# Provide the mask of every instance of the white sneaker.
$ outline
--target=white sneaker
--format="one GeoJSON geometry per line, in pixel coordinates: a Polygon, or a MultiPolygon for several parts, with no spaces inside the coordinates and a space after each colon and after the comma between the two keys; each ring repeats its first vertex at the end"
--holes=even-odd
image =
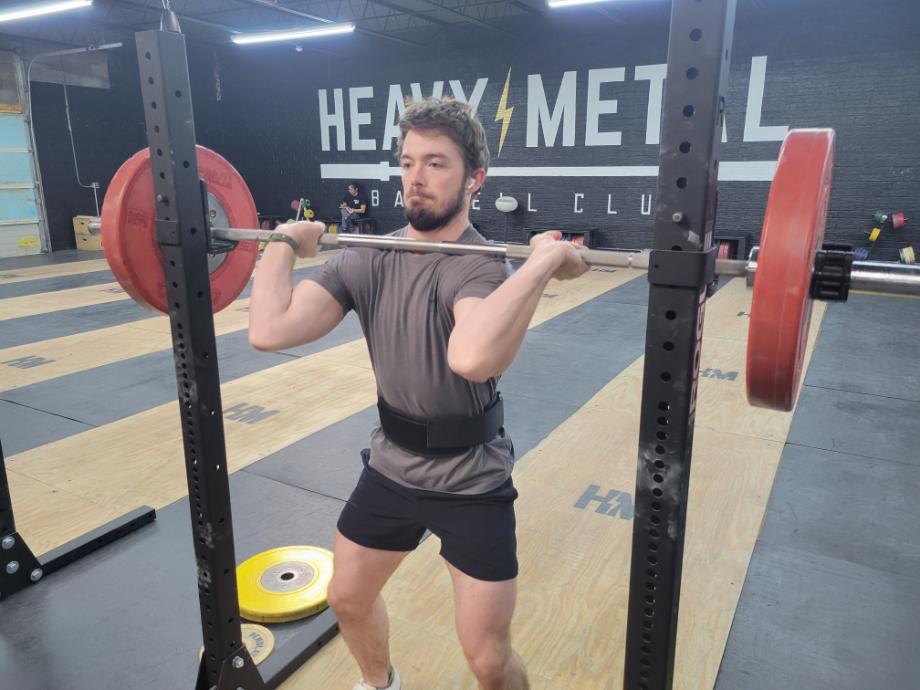
{"type": "Polygon", "coordinates": [[[354,685],[353,690],[402,690],[402,685],[400,677],[395,667],[391,667],[391,671],[389,684],[383,688],[378,688],[367,683],[362,680],[358,682],[354,685]]]}

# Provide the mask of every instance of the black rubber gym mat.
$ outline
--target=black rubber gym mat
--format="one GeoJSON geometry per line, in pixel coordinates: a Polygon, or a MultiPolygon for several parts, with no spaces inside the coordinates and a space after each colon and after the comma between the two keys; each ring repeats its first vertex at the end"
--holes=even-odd
{"type": "Polygon", "coordinates": [[[48,443],[88,430],[91,426],[68,417],[51,414],[30,407],[0,399],[0,439],[2,439],[4,456],[8,457],[33,447],[48,443]]]}
{"type": "Polygon", "coordinates": [[[920,417],[920,402],[805,386],[800,395],[795,417],[787,439],[789,443],[908,463],[920,469],[920,427],[916,422],[920,417]]]}
{"type": "MultiPolygon", "coordinates": [[[[2,602],[0,621],[0,664],[4,688],[23,690],[159,690],[194,687],[200,647],[202,643],[188,505],[184,499],[159,510],[156,522],[2,602]]],[[[341,502],[247,473],[235,473],[230,479],[237,561],[242,561],[251,555],[274,547],[304,544],[330,547],[341,502]]],[[[271,626],[278,648],[303,622],[271,626]]]]}
{"type": "Polygon", "coordinates": [[[777,474],[761,534],[757,542],[731,630],[716,686],[717,690],[773,690],[777,687],[892,690],[918,687],[920,659],[914,651],[920,631],[920,579],[920,533],[917,529],[916,497],[920,491],[920,433],[913,421],[920,417],[920,404],[911,382],[919,351],[915,332],[920,301],[853,294],[848,305],[832,305],[826,315],[777,474]]]}
{"type": "Polygon", "coordinates": [[[852,294],[845,305],[831,305],[822,323],[821,357],[812,362],[805,381],[810,386],[877,395],[907,400],[920,401],[920,369],[917,365],[917,325],[920,321],[920,300],[903,298],[881,298],[869,295],[852,294]]]}
{"type": "Polygon", "coordinates": [[[793,544],[803,552],[854,563],[894,574],[916,577],[920,570],[920,534],[918,527],[916,498],[920,493],[920,472],[915,464],[868,458],[862,456],[792,445],[788,445],[783,452],[781,468],[772,492],[783,499],[771,505],[759,539],[764,548],[779,548],[793,544]]]}
{"type": "MultiPolygon", "coordinates": [[[[132,301],[126,299],[117,301],[4,320],[0,321],[0,348],[13,347],[55,338],[63,337],[105,327],[123,324],[152,317],[153,313],[144,309],[132,301]]],[[[4,314],[0,303],[0,318],[4,314]]]]}
{"type": "Polygon", "coordinates": [[[0,284],[0,299],[8,298],[76,288],[115,282],[115,278],[109,270],[102,270],[93,272],[20,281],[6,284],[0,284]]]}
{"type": "Polygon", "coordinates": [[[778,688],[828,690],[905,690],[916,687],[920,672],[920,659],[916,652],[916,641],[920,635],[920,602],[916,574],[904,576],[795,548],[758,548],[752,560],[716,683],[715,690],[774,690],[778,688]]]}
{"type": "Polygon", "coordinates": [[[90,252],[74,250],[60,250],[55,252],[34,255],[0,258],[0,273],[38,266],[60,264],[104,258],[103,252],[97,251],[90,252]]]}

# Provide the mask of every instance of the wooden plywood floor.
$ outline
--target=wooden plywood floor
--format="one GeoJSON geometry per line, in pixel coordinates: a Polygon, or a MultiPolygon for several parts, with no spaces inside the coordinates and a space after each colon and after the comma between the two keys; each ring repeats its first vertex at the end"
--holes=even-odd
{"type": "MultiPolygon", "coordinates": [[[[177,401],[8,457],[6,461],[18,526],[35,552],[41,552],[65,542],[140,504],[161,507],[187,494],[177,401]],[[60,519],[65,510],[74,511],[68,520],[60,519]]],[[[229,471],[238,470],[376,403],[376,388],[363,338],[293,360],[222,384],[223,410],[237,407],[270,411],[254,434],[248,424],[225,420],[229,471]]],[[[166,316],[94,332],[99,338],[94,345],[90,335],[71,336],[44,342],[48,358],[70,363],[71,369],[99,366],[119,356],[134,356],[153,346],[169,347],[166,316]]],[[[593,271],[578,282],[551,283],[532,322],[531,328],[636,277],[636,273],[593,271]]],[[[237,303],[215,317],[218,332],[244,329],[247,317],[244,308],[237,303]]],[[[24,382],[30,376],[27,368],[17,374],[24,382]]]]}
{"type": "MultiPolygon", "coordinates": [[[[632,524],[631,499],[635,479],[642,367],[640,358],[520,461],[514,475],[521,497],[517,505],[521,590],[514,628],[515,646],[529,667],[533,688],[615,689],[621,686],[632,524]],[[591,496],[611,497],[600,513],[600,503],[591,496]]],[[[700,388],[686,540],[675,688],[698,690],[712,688],[792,415],[748,409],[743,394],[744,345],[739,336],[744,330],[751,296],[739,279],[725,286],[707,305],[707,320],[722,327],[722,331],[707,330],[702,354],[700,388]]],[[[410,556],[384,591],[392,618],[394,662],[401,668],[407,688],[449,690],[475,688],[453,632],[451,587],[438,553],[439,541],[432,537],[410,556]]],[[[282,685],[283,689],[346,688],[359,674],[341,639],[336,639],[282,685]]],[[[819,309],[813,321],[809,356],[823,311],[819,309]]]]}
{"type": "Polygon", "coordinates": [[[54,264],[49,264],[29,267],[13,268],[0,270],[0,285],[57,277],[75,275],[100,271],[109,271],[109,265],[105,259],[91,259],[85,260],[54,264]]]}
{"type": "MultiPolygon", "coordinates": [[[[640,358],[613,380],[520,461],[514,477],[521,494],[518,509],[521,595],[514,629],[515,645],[528,664],[534,688],[618,689],[622,667],[642,363],[640,358]],[[610,496],[602,511],[596,499],[610,496]]],[[[742,393],[749,293],[739,279],[724,286],[708,304],[700,380],[675,688],[710,689],[713,685],[792,415],[748,408],[742,393]]],[[[143,503],[159,507],[182,497],[186,491],[177,405],[173,402],[9,457],[7,463],[18,527],[38,554],[143,503]]],[[[227,382],[221,387],[224,409],[242,405],[272,411],[254,435],[246,424],[225,423],[229,471],[236,471],[374,404],[375,385],[363,341],[352,341],[227,382]]],[[[409,689],[474,688],[453,632],[451,588],[433,537],[409,558],[385,591],[393,620],[393,653],[409,689]]],[[[12,389],[170,347],[168,321],[165,316],[0,350],[0,361],[39,354],[54,366],[4,372],[0,390],[12,389]]],[[[630,271],[593,271],[579,281],[550,284],[531,327],[586,302],[636,276],[630,271]]],[[[337,639],[281,686],[287,689],[350,688],[358,674],[341,641],[337,639]]],[[[100,302],[100,294],[123,300],[115,284],[0,300],[0,320],[100,302]]],[[[247,300],[239,300],[215,318],[218,335],[245,329],[247,300]]],[[[823,311],[815,314],[810,351],[823,311]]]]}

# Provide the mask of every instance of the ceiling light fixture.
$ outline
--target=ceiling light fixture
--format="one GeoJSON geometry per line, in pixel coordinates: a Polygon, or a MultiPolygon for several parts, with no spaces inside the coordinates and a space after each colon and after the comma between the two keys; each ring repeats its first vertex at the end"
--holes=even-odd
{"type": "Polygon", "coordinates": [[[598,3],[603,2],[608,2],[611,0],[547,0],[546,4],[549,7],[555,9],[563,8],[573,6],[598,3]]]}
{"type": "Polygon", "coordinates": [[[65,0],[57,2],[49,2],[18,7],[2,11],[0,11],[0,22],[11,21],[87,7],[92,6],[93,0],[65,0]]]}
{"type": "Polygon", "coordinates": [[[355,24],[333,24],[305,29],[289,30],[284,30],[247,34],[236,34],[231,37],[231,42],[241,45],[269,42],[306,39],[353,32],[355,28],[355,24]]]}

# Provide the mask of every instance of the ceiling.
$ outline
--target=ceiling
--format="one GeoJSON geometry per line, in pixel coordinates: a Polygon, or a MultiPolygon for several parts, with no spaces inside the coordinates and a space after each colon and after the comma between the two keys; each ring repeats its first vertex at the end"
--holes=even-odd
{"type": "MultiPolygon", "coordinates": [[[[18,48],[27,53],[39,46],[52,50],[130,41],[136,31],[158,27],[165,2],[178,14],[183,31],[189,39],[219,45],[228,43],[231,34],[280,29],[316,27],[329,23],[354,22],[358,33],[383,45],[433,46],[452,38],[464,38],[470,31],[498,36],[526,36],[529,27],[557,12],[547,8],[545,0],[95,0],[92,7],[43,17],[0,24],[0,48],[18,48]]],[[[614,2],[572,8],[558,14],[592,22],[603,21],[627,27],[636,10],[642,8],[661,10],[670,0],[619,0],[614,2]]],[[[832,12],[843,2],[863,3],[868,0],[738,0],[738,12],[762,14],[797,11],[809,6],[832,12]]],[[[40,0],[0,0],[0,6],[32,5],[40,0]]],[[[917,0],[871,0],[876,5],[909,4],[917,0]]]]}
{"type": "MultiPolygon", "coordinates": [[[[8,46],[19,41],[39,41],[64,47],[98,45],[129,39],[134,32],[156,27],[167,1],[179,17],[183,31],[190,39],[225,44],[234,33],[319,26],[330,23],[354,22],[357,32],[383,42],[417,46],[431,45],[448,33],[471,30],[511,35],[511,28],[523,17],[537,17],[548,10],[543,0],[166,0],[95,0],[93,7],[43,17],[0,24],[0,41],[8,46]]],[[[29,4],[35,0],[11,0],[13,5],[29,4]]]]}

